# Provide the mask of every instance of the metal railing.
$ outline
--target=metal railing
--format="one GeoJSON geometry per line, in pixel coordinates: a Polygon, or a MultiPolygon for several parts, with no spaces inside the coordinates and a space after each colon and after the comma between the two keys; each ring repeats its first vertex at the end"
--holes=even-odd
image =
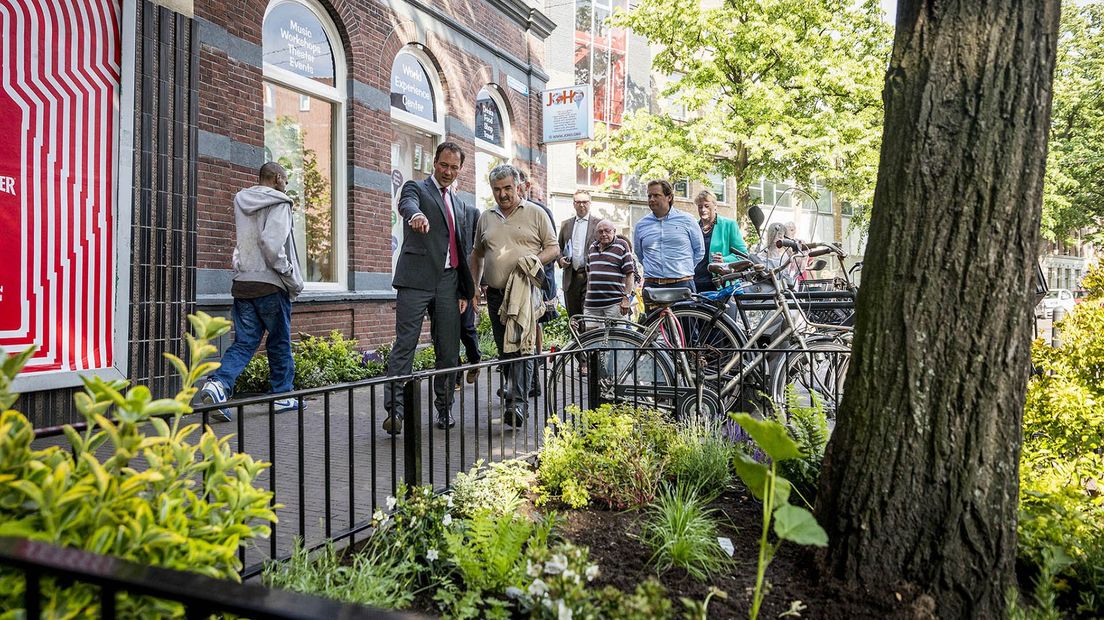
{"type": "MultiPolygon", "coordinates": [[[[762,394],[767,388],[762,379],[774,368],[795,366],[794,360],[807,355],[810,378],[816,380],[812,357],[825,355],[822,351],[777,350],[760,361],[761,368],[741,379],[722,373],[722,362],[738,355],[751,360],[762,349],[678,349],[613,346],[555,352],[446,370],[420,372],[401,378],[381,377],[358,382],[236,399],[222,405],[233,412],[231,423],[212,423],[212,413],[218,406],[198,406],[190,416],[221,436],[232,434],[231,447],[272,464],[264,479],[280,518],[264,546],[241,546],[238,552],[243,580],[259,576],[267,561],[290,558],[296,536],[312,551],[331,541],[353,543],[370,529],[371,516],[402,483],[447,488],[456,473],[470,468],[479,460],[489,462],[533,456],[543,443],[545,430],[552,416],[570,419],[569,406],[587,409],[609,402],[662,407],[679,417],[698,415],[718,416],[740,407],[750,394],[762,394]],[[528,420],[515,429],[501,419],[506,402],[497,389],[505,386],[502,371],[510,364],[533,360],[539,388],[527,396],[528,420]],[[452,390],[455,427],[436,428],[433,407],[434,383],[447,380],[449,389],[459,379],[461,390],[452,390]],[[406,413],[404,427],[400,435],[390,435],[381,428],[386,412],[383,402],[384,386],[390,382],[401,395],[406,413]],[[298,410],[276,414],[275,399],[299,398],[298,410]],[[691,377],[673,366],[683,356],[689,362],[691,377]],[[480,371],[475,383],[467,384],[463,374],[476,367],[480,371]]],[[[60,427],[37,430],[36,444],[64,442],[60,427]]],[[[149,593],[121,581],[108,589],[149,593]]],[[[842,392],[841,381],[829,386],[836,401],[842,392]]],[[[847,352],[833,352],[827,356],[846,361],[847,352]]],[[[41,572],[66,575],[49,565],[41,572]]],[[[204,590],[194,589],[197,604],[204,590]]]]}
{"type": "Polygon", "coordinates": [[[414,614],[385,611],[288,591],[275,590],[251,583],[241,584],[197,574],[142,565],[117,558],[30,540],[0,537],[0,566],[19,570],[24,576],[23,609],[25,618],[40,618],[43,610],[44,580],[51,579],[68,587],[78,582],[98,587],[98,615],[102,618],[115,618],[118,614],[119,594],[147,596],[183,604],[188,618],[205,618],[211,615],[228,613],[259,620],[380,618],[385,619],[411,619],[423,617],[414,614]]]}

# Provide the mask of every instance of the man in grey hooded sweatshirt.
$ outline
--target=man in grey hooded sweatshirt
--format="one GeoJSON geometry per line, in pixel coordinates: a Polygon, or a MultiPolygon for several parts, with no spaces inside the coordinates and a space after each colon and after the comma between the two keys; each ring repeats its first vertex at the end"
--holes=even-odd
{"type": "MultiPolygon", "coordinates": [[[[234,342],[223,355],[220,368],[210,376],[200,392],[204,404],[224,403],[232,392],[237,379],[256,351],[266,331],[266,350],[269,363],[272,392],[277,394],[291,391],[294,369],[291,345],[291,301],[303,290],[303,282],[292,232],[292,200],[285,193],[288,175],[278,163],[270,162],[261,166],[258,185],[241,190],[234,198],[237,242],[233,255],[234,278],[232,287],[233,305],[234,342]]],[[[299,408],[298,398],[275,400],[275,411],[280,412],[299,408]]],[[[229,409],[223,408],[213,413],[212,419],[231,420],[229,409]]]]}

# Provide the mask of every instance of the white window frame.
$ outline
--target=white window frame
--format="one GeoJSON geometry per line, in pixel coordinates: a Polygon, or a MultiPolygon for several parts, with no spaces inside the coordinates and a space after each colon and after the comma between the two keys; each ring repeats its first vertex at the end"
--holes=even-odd
{"type": "Polygon", "coordinates": [[[348,291],[348,239],[347,232],[348,204],[347,151],[347,94],[346,90],[347,78],[346,61],[340,35],[328,14],[316,0],[274,0],[267,6],[264,17],[265,22],[274,8],[287,4],[296,4],[305,7],[313,13],[322,26],[329,42],[334,64],[334,86],[330,86],[268,63],[263,62],[263,80],[322,100],[331,104],[331,197],[334,211],[332,237],[334,248],[334,282],[305,282],[305,291],[348,291]]]}

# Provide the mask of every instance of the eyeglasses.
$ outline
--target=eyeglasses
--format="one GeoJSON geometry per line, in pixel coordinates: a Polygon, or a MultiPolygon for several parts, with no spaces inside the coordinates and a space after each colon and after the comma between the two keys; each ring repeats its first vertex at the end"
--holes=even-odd
{"type": "Polygon", "coordinates": [[[576,201],[575,200],[574,205],[579,206],[584,206],[589,205],[592,203],[589,201],[576,201]]]}

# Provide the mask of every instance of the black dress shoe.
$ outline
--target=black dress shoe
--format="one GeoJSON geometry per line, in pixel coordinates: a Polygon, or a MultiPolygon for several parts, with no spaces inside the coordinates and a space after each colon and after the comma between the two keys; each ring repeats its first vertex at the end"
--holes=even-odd
{"type": "Polygon", "coordinates": [[[391,435],[396,435],[402,432],[403,426],[403,417],[400,415],[388,415],[382,423],[383,430],[391,435]]]}
{"type": "Polygon", "coordinates": [[[437,428],[442,429],[451,428],[455,426],[455,422],[450,412],[445,414],[438,414],[436,417],[436,424],[437,428]]]}
{"type": "Polygon", "coordinates": [[[524,425],[528,414],[522,412],[518,406],[511,406],[504,411],[502,418],[503,423],[508,426],[515,428],[519,428],[524,425]]]}

